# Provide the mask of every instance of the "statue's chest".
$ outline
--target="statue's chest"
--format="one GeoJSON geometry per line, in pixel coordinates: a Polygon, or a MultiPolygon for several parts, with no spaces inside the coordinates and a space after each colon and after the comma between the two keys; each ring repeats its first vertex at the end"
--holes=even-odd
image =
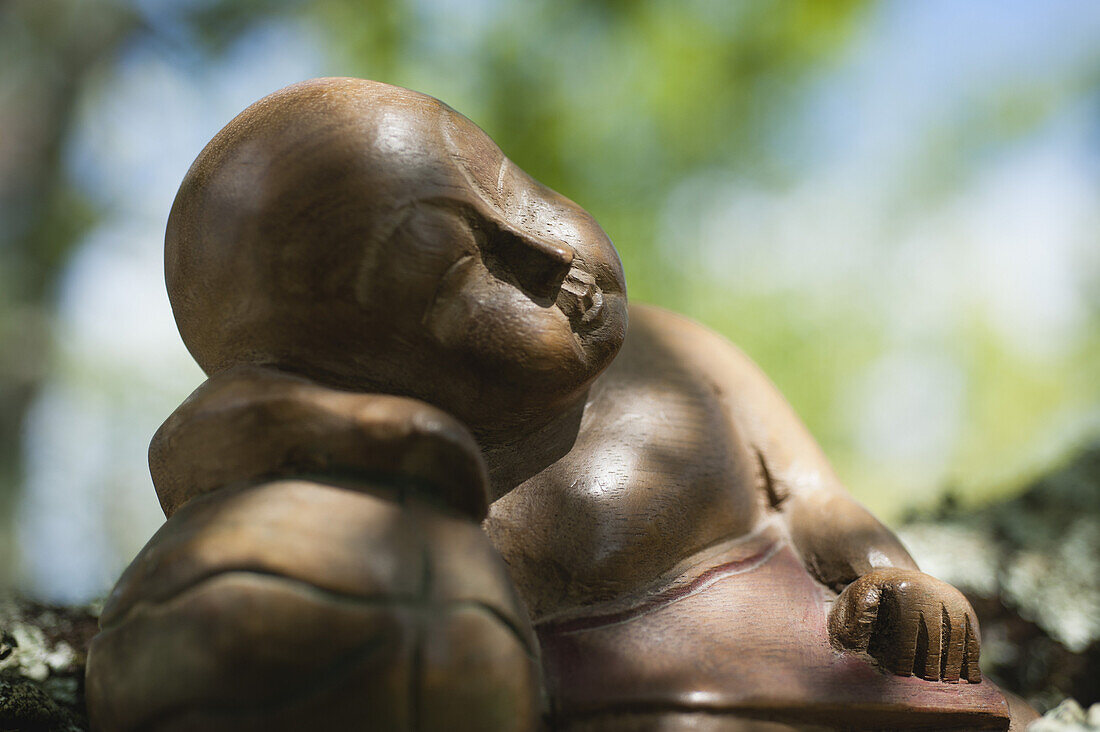
{"type": "Polygon", "coordinates": [[[608,599],[641,590],[692,554],[717,541],[747,532],[755,524],[758,504],[755,460],[725,411],[716,390],[703,381],[666,373],[651,379],[618,379],[604,381],[589,401],[576,443],[567,455],[496,503],[486,528],[511,567],[518,585],[535,614],[608,599]]]}

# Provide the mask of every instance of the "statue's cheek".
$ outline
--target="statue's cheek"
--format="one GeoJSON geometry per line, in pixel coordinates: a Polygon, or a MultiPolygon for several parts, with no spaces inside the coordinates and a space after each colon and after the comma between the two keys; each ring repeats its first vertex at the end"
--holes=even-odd
{"type": "Polygon", "coordinates": [[[472,361],[517,383],[539,380],[581,377],[585,371],[586,356],[579,337],[573,331],[566,316],[557,307],[540,305],[514,286],[495,277],[483,267],[475,255],[459,263],[446,275],[423,321],[428,332],[448,352],[472,361]]]}

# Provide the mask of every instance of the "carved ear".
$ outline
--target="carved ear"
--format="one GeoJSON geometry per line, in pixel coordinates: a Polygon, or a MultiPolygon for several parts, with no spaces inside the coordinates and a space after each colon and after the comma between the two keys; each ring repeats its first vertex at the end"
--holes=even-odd
{"type": "Polygon", "coordinates": [[[298,477],[365,489],[384,483],[400,493],[408,491],[479,521],[485,517],[489,503],[487,473],[478,445],[463,425],[440,409],[414,399],[388,395],[341,392],[269,368],[242,366],[218,373],[202,385],[167,419],[154,436],[148,453],[152,478],[165,515],[170,516],[190,499],[226,487],[245,485],[273,479],[298,477]]]}

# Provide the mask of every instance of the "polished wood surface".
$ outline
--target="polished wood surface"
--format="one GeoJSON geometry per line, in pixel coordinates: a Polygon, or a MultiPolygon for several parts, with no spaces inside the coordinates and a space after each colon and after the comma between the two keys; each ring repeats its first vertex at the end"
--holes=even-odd
{"type": "Polygon", "coordinates": [[[476,526],[414,502],[397,503],[345,488],[297,479],[223,491],[193,500],[174,514],[127,570],[107,604],[89,654],[87,695],[94,725],[100,729],[284,730],[299,729],[531,729],[539,710],[534,642],[499,562],[476,526]]]}
{"type": "Polygon", "coordinates": [[[93,721],[102,730],[179,729],[585,730],[1018,729],[1034,713],[980,677],[978,619],[957,590],[922,573],[892,533],[852,500],[783,397],[747,357],[715,333],[662,309],[627,304],[623,271],[611,241],[587,212],[518,169],[475,124],[435,99],[399,88],[356,79],[321,79],[282,89],[245,110],[212,140],[185,177],[169,219],[165,253],[168,290],[182,338],[210,378],[159,430],[150,451],[151,470],[168,521],[118,582],[89,662],[88,695],[93,721]]]}

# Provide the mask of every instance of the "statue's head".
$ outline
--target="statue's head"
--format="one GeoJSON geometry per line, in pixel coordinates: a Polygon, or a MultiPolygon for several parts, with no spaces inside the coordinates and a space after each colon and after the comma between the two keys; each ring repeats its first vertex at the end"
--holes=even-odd
{"type": "Polygon", "coordinates": [[[186,345],[207,374],[244,363],[272,365],[339,388],[405,394],[435,403],[479,430],[539,417],[571,405],[614,358],[626,330],[626,297],[621,264],[609,239],[587,211],[526,175],[472,122],[432,97],[380,83],[351,79],[320,79],[288,87],[255,103],[227,125],[200,154],[181,185],[169,220],[166,238],[166,278],[175,316],[186,345]]]}

